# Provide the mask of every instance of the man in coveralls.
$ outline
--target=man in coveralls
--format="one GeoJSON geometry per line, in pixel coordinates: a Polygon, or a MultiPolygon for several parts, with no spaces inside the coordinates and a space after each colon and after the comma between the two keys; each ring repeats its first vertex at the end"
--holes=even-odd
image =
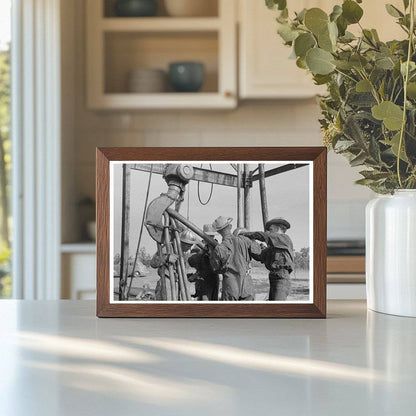
{"type": "Polygon", "coordinates": [[[286,232],[290,227],[290,223],[282,218],[275,218],[266,222],[266,232],[246,232],[242,234],[250,239],[266,242],[267,246],[263,251],[261,255],[261,260],[269,271],[269,279],[270,283],[269,298],[270,301],[285,301],[290,293],[291,281],[290,274],[294,269],[294,251],[292,241],[286,232]]]}
{"type": "Polygon", "coordinates": [[[222,242],[213,249],[211,249],[210,259],[213,270],[223,275],[222,288],[222,301],[245,301],[254,300],[254,292],[250,264],[250,252],[260,253],[260,248],[258,244],[241,235],[234,236],[231,231],[232,218],[228,218],[220,216],[213,222],[212,226],[222,237],[222,242]]]}
{"type": "MultiPolygon", "coordinates": [[[[195,295],[191,295],[201,301],[218,301],[219,281],[218,273],[213,270],[210,261],[210,257],[208,245],[205,244],[204,248],[198,247],[192,250],[192,253],[188,260],[190,266],[196,269],[196,273],[192,274],[188,274],[188,280],[191,282],[195,282],[195,295]]],[[[212,237],[217,235],[211,224],[205,224],[203,227],[203,232],[212,237]]]]}

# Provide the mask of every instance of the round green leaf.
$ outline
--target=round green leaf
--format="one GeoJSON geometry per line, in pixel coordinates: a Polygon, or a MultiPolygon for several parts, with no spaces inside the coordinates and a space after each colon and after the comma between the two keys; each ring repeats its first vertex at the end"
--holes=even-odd
{"type": "Polygon", "coordinates": [[[311,32],[317,35],[326,31],[328,22],[328,16],[322,9],[316,8],[312,8],[307,10],[305,14],[304,24],[311,32]]]}
{"type": "Polygon", "coordinates": [[[384,101],[379,104],[372,107],[372,113],[373,117],[384,122],[385,126],[390,130],[395,131],[400,129],[402,125],[403,111],[400,106],[397,105],[390,101],[384,101]]]}
{"type": "Polygon", "coordinates": [[[355,1],[351,0],[347,0],[343,3],[342,7],[343,11],[342,15],[349,24],[351,24],[358,23],[363,15],[363,10],[355,1]]]}
{"type": "Polygon", "coordinates": [[[313,74],[326,75],[330,73],[335,69],[335,65],[333,63],[333,58],[332,54],[322,49],[318,48],[313,48],[308,51],[306,55],[306,62],[309,69],[313,74]]]}
{"type": "Polygon", "coordinates": [[[282,38],[285,42],[290,42],[296,39],[299,35],[298,31],[292,29],[292,27],[288,24],[278,24],[278,28],[277,31],[278,33],[282,38]]]}
{"type": "Polygon", "coordinates": [[[335,5],[331,14],[330,15],[330,20],[331,22],[335,22],[342,13],[342,7],[338,5],[335,5]]]}
{"type": "Polygon", "coordinates": [[[324,51],[332,52],[333,50],[333,45],[331,41],[331,39],[328,32],[327,32],[319,34],[318,37],[318,44],[320,48],[326,50],[324,51]]]}
{"type": "Polygon", "coordinates": [[[330,23],[327,23],[326,30],[318,35],[318,43],[320,48],[325,50],[329,52],[331,52],[335,51],[336,46],[337,42],[338,30],[336,23],[332,22],[328,22],[330,23]]]}
{"type": "Polygon", "coordinates": [[[304,57],[299,57],[296,61],[297,68],[298,67],[302,69],[306,69],[307,68],[306,63],[306,61],[304,57]]]}
{"type": "Polygon", "coordinates": [[[313,37],[310,33],[303,33],[297,37],[294,43],[294,49],[296,56],[301,57],[305,57],[308,50],[309,50],[315,46],[315,41],[313,37]]]}
{"type": "Polygon", "coordinates": [[[356,91],[359,92],[371,92],[371,82],[365,79],[360,81],[356,84],[356,91]]]}
{"type": "Polygon", "coordinates": [[[407,84],[407,97],[411,99],[416,100],[416,82],[412,82],[407,84]]]}
{"type": "Polygon", "coordinates": [[[274,10],[284,10],[286,7],[286,0],[266,0],[266,5],[269,9],[274,10]]]}
{"type": "Polygon", "coordinates": [[[386,70],[390,70],[394,69],[395,63],[392,57],[386,56],[388,57],[382,57],[378,59],[375,60],[375,63],[376,67],[386,70]]]}

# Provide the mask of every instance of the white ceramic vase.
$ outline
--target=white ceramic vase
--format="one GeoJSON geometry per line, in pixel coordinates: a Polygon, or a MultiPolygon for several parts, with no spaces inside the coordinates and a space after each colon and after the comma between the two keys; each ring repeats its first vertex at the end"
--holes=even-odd
{"type": "Polygon", "coordinates": [[[366,268],[367,304],[369,309],[379,312],[396,315],[416,317],[416,190],[397,190],[394,195],[380,196],[368,203],[366,210],[366,268]]]}

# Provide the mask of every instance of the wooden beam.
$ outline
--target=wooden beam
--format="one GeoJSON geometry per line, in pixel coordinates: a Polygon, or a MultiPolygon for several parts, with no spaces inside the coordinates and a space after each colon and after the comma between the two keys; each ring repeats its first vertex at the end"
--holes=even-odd
{"type": "Polygon", "coordinates": [[[125,288],[127,284],[128,272],[129,246],[130,201],[130,189],[131,177],[130,179],[131,172],[129,164],[123,164],[123,173],[122,196],[122,219],[121,242],[121,259],[120,270],[119,293],[119,300],[125,300],[125,288]]]}
{"type": "Polygon", "coordinates": [[[241,164],[238,164],[237,167],[237,227],[241,229],[242,223],[241,204],[241,191],[242,183],[241,164]]]}
{"type": "MultiPolygon", "coordinates": [[[[265,171],[265,176],[266,178],[272,176],[292,170],[306,166],[309,166],[309,164],[288,164],[276,168],[265,171]]],[[[259,180],[261,175],[259,174],[254,175],[252,178],[253,182],[259,180]]]]}
{"type": "Polygon", "coordinates": [[[249,168],[249,164],[244,164],[244,174],[243,178],[244,192],[244,227],[248,230],[250,230],[250,191],[251,185],[248,179],[250,174],[249,168]]]}
{"type": "MultiPolygon", "coordinates": [[[[233,187],[237,187],[237,175],[216,171],[195,167],[193,167],[194,171],[194,176],[192,180],[220,185],[233,187]]],[[[152,164],[132,164],[130,169],[144,171],[150,172],[152,164]]],[[[165,170],[165,164],[153,164],[153,168],[152,172],[158,174],[163,174],[165,170]]]]}
{"type": "Polygon", "coordinates": [[[268,210],[267,197],[265,181],[265,175],[264,164],[259,164],[258,166],[260,178],[259,176],[259,185],[261,204],[263,223],[264,227],[265,227],[268,220],[268,210]]]}

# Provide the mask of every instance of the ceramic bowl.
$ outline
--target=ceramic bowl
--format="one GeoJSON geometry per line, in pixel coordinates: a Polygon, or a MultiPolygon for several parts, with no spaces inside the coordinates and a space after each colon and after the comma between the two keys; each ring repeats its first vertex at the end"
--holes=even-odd
{"type": "Polygon", "coordinates": [[[159,93],[167,91],[167,76],[165,71],[159,69],[143,68],[139,68],[134,70],[129,73],[128,82],[128,91],[135,93],[159,93]]]}
{"type": "Polygon", "coordinates": [[[117,0],[115,4],[115,12],[116,16],[123,17],[148,17],[157,15],[158,4],[158,0],[117,0]]]}
{"type": "Polygon", "coordinates": [[[169,65],[169,80],[172,87],[176,92],[196,92],[200,90],[204,82],[205,78],[205,68],[203,63],[197,62],[187,62],[174,62],[169,65]]]}

